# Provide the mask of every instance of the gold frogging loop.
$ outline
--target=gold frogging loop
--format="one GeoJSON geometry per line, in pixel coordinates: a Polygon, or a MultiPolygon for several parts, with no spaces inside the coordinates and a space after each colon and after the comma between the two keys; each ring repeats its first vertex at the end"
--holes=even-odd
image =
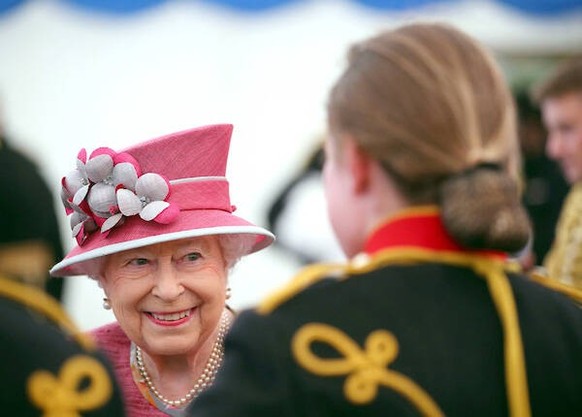
{"type": "Polygon", "coordinates": [[[81,355],[77,355],[67,360],[56,377],[51,373],[45,370],[36,371],[28,378],[28,394],[31,400],[36,406],[44,411],[43,417],[81,417],[80,412],[96,409],[108,401],[112,393],[112,385],[108,375],[102,364],[92,357],[81,355]],[[88,385],[81,389],[81,383],[88,380],[88,385]]]}
{"type": "Polygon", "coordinates": [[[310,323],[305,325],[297,331],[292,340],[292,351],[297,362],[303,367],[316,375],[327,376],[347,375],[344,386],[344,394],[349,401],[356,404],[365,404],[373,401],[377,394],[379,384],[390,388],[403,396],[415,406],[425,417],[439,417],[445,415],[438,406],[426,392],[409,378],[395,371],[385,368],[388,364],[394,361],[398,354],[398,342],[392,333],[385,330],[377,330],[369,334],[365,342],[365,350],[361,350],[359,346],[343,332],[329,325],[318,323],[310,323]],[[321,342],[330,345],[344,356],[341,358],[321,358],[314,354],[310,349],[312,342],[321,342]]]}

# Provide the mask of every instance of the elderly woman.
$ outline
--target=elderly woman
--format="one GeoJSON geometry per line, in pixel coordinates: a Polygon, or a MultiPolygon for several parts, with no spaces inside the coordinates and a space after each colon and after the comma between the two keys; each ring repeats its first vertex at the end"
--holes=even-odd
{"type": "Polygon", "coordinates": [[[522,248],[529,241],[530,225],[519,196],[519,154],[512,97],[498,67],[488,52],[472,38],[448,25],[417,22],[381,33],[352,47],[348,66],[331,91],[328,107],[329,136],[326,141],[323,177],[331,224],[349,261],[347,265],[309,267],[286,287],[252,310],[240,314],[227,337],[225,362],[213,386],[201,396],[190,414],[197,417],[260,416],[444,416],[475,417],[582,416],[582,309],[564,294],[541,285],[519,272],[508,256],[522,248]]]}
{"type": "Polygon", "coordinates": [[[93,330],[92,334],[112,362],[123,390],[129,416],[181,416],[184,410],[213,380],[223,358],[223,339],[234,316],[225,303],[229,297],[228,271],[240,257],[265,248],[274,240],[271,233],[232,214],[235,208],[231,205],[225,172],[232,127],[228,125],[215,125],[188,130],[138,144],[118,153],[108,148],[98,148],[88,156],[84,149],[78,155],[77,168],[62,180],[62,200],[71,218],[71,227],[78,244],[63,260],[50,270],[53,276],[88,275],[98,280],[105,293],[104,307],[112,309],[118,322],[93,330]]]}

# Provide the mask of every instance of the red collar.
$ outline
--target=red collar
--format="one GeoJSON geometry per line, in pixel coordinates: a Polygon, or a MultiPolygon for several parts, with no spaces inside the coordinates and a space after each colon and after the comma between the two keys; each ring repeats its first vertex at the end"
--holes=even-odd
{"type": "Polygon", "coordinates": [[[498,258],[506,259],[508,255],[503,252],[488,250],[471,250],[463,248],[453,240],[444,227],[440,218],[439,212],[436,207],[421,207],[404,211],[389,219],[374,230],[365,244],[364,251],[367,255],[372,255],[382,250],[391,249],[413,248],[449,252],[465,252],[477,253],[498,258]]]}

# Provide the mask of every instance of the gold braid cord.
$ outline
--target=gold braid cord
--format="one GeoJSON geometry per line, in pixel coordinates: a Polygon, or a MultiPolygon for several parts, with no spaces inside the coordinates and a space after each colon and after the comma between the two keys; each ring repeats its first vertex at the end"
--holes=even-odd
{"type": "Polygon", "coordinates": [[[542,274],[543,273],[534,272],[530,274],[530,278],[534,281],[542,285],[552,289],[563,294],[567,296],[579,305],[582,306],[582,290],[578,288],[565,284],[561,282],[556,279],[548,277],[542,274]]]}
{"type": "MultiPolygon", "coordinates": [[[[292,340],[292,350],[298,363],[312,373],[324,376],[343,374],[348,375],[344,390],[347,399],[355,403],[369,402],[375,398],[378,385],[384,385],[398,392],[410,401],[426,416],[442,416],[443,414],[434,401],[419,387],[405,376],[385,368],[396,356],[398,349],[397,341],[392,334],[384,330],[376,330],[369,335],[363,353],[349,337],[337,329],[319,323],[310,323],[300,328],[292,340]],[[314,341],[325,341],[344,354],[346,358],[338,360],[323,360],[313,355],[308,347],[314,341]]],[[[508,406],[511,417],[530,417],[531,413],[522,339],[515,302],[506,272],[519,270],[518,265],[480,255],[454,252],[433,251],[424,249],[389,249],[378,253],[371,257],[358,257],[343,269],[346,277],[371,271],[389,265],[410,265],[431,262],[470,268],[485,278],[491,296],[501,322],[504,340],[505,376],[508,393],[508,406]]]]}
{"type": "Polygon", "coordinates": [[[336,328],[325,324],[315,323],[309,323],[300,328],[293,337],[292,344],[292,352],[297,362],[307,370],[317,375],[330,376],[347,375],[344,385],[344,394],[349,401],[355,404],[365,404],[374,400],[377,394],[379,385],[383,385],[396,391],[412,403],[425,417],[443,417],[444,414],[430,396],[409,378],[395,371],[388,369],[387,365],[394,361],[398,353],[398,343],[396,339],[391,333],[384,330],[378,330],[371,333],[367,338],[364,351],[348,336],[336,328]],[[337,359],[320,358],[311,351],[310,347],[313,342],[321,342],[330,345],[343,355],[343,358],[337,359]]]}
{"type": "Polygon", "coordinates": [[[0,275],[0,295],[13,300],[21,304],[38,312],[56,324],[67,333],[73,336],[82,347],[87,350],[94,350],[95,346],[92,340],[84,335],[81,332],[70,318],[63,310],[58,302],[50,296],[38,289],[4,278],[0,275]]]}
{"type": "Polygon", "coordinates": [[[112,392],[112,385],[108,374],[101,363],[92,357],[84,355],[77,355],[66,360],[57,377],[45,370],[38,370],[31,374],[28,380],[28,393],[31,400],[36,406],[44,411],[43,417],[82,417],[80,412],[92,410],[102,406],[110,399],[112,392]],[[80,389],[81,382],[90,381],[86,388],[80,389]]]}
{"type": "MultiPolygon", "coordinates": [[[[102,406],[109,400],[112,394],[113,388],[109,375],[103,365],[96,359],[88,355],[80,354],[69,358],[64,362],[57,377],[47,370],[38,369],[29,376],[27,384],[28,395],[32,403],[43,411],[42,417],[81,417],[80,411],[89,411],[102,406]]],[[[35,310],[55,323],[67,334],[71,335],[80,344],[81,348],[87,351],[93,351],[95,347],[94,342],[81,333],[70,318],[62,309],[58,302],[40,290],[0,277],[0,296],[13,300],[26,307],[35,310]]]]}

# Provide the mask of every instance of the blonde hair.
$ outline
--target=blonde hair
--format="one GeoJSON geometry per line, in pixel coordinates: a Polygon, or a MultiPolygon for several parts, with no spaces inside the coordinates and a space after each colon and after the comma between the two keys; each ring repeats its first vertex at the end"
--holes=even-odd
{"type": "Polygon", "coordinates": [[[335,140],[342,137],[334,133],[349,133],[363,150],[377,159],[411,204],[440,204],[444,225],[458,242],[470,248],[486,248],[513,251],[521,249],[528,241],[530,230],[528,217],[520,202],[519,185],[520,160],[513,98],[493,58],[478,42],[450,25],[437,23],[413,23],[385,32],[354,45],[349,51],[348,66],[331,91],[328,106],[329,127],[335,140]]]}

